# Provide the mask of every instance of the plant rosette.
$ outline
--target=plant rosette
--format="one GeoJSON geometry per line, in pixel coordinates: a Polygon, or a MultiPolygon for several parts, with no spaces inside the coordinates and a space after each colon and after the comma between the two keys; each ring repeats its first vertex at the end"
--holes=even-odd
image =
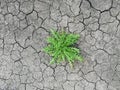
{"type": "Polygon", "coordinates": [[[67,33],[63,30],[58,32],[54,30],[49,30],[51,31],[50,34],[51,36],[47,38],[48,47],[47,45],[43,50],[51,56],[52,56],[52,61],[51,59],[50,64],[54,64],[55,63],[59,64],[61,62],[67,61],[72,69],[73,66],[73,63],[77,60],[79,60],[81,62],[83,61],[83,57],[80,53],[80,50],[77,48],[73,46],[77,43],[77,42],[80,37],[80,35],[71,33],[67,33]]]}

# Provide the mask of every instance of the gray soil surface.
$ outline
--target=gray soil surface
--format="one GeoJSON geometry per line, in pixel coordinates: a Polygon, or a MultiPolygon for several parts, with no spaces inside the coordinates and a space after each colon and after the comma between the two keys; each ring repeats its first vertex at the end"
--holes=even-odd
{"type": "Polygon", "coordinates": [[[120,0],[0,0],[0,90],[120,90],[120,0]],[[84,57],[84,63],[76,62],[74,64],[74,69],[71,69],[68,63],[64,62],[59,65],[54,64],[53,66],[49,64],[51,58],[47,53],[42,52],[42,48],[46,46],[47,44],[45,40],[49,35],[49,29],[53,28],[59,30],[63,28],[68,32],[80,34],[81,38],[78,42],[78,47],[81,48],[81,52],[84,57]]]}

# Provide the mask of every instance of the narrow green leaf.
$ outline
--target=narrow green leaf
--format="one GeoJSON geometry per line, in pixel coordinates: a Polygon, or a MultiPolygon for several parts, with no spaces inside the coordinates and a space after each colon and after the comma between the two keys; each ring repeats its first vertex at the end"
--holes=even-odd
{"type": "Polygon", "coordinates": [[[82,56],[78,56],[77,58],[80,62],[84,62],[82,61],[84,60],[82,56]]]}
{"type": "Polygon", "coordinates": [[[51,34],[52,34],[54,38],[58,40],[59,39],[58,34],[56,31],[52,30],[51,29],[51,34]]]}
{"type": "Polygon", "coordinates": [[[50,64],[54,64],[55,63],[55,59],[53,58],[50,62],[50,64]]]}

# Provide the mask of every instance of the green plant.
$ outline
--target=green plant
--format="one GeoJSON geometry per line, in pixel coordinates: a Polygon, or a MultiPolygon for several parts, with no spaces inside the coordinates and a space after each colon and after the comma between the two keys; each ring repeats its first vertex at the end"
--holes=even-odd
{"type": "Polygon", "coordinates": [[[59,32],[55,31],[56,30],[51,30],[51,35],[52,36],[48,37],[47,42],[48,42],[48,46],[44,48],[44,51],[49,54],[49,55],[53,57],[51,61],[50,60],[50,64],[57,63],[59,63],[63,61],[68,61],[71,67],[73,67],[73,64],[75,60],[78,60],[82,62],[83,61],[83,57],[80,55],[80,51],[79,49],[74,47],[75,42],[76,43],[80,36],[77,34],[71,34],[67,33],[63,30],[59,32]]]}

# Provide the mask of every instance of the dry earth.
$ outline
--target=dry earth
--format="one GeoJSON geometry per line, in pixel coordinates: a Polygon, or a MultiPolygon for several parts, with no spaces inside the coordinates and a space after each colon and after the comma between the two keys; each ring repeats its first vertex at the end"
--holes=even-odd
{"type": "Polygon", "coordinates": [[[120,90],[120,0],[0,0],[0,90],[120,90]],[[49,29],[53,28],[59,30],[64,27],[67,32],[76,33],[82,35],[78,43],[79,49],[80,47],[85,60],[84,63],[75,62],[75,66],[73,70],[70,68],[68,63],[63,63],[59,65],[50,65],[49,62],[51,57],[41,51],[44,46],[46,46],[46,38],[49,34],[49,29]]]}

